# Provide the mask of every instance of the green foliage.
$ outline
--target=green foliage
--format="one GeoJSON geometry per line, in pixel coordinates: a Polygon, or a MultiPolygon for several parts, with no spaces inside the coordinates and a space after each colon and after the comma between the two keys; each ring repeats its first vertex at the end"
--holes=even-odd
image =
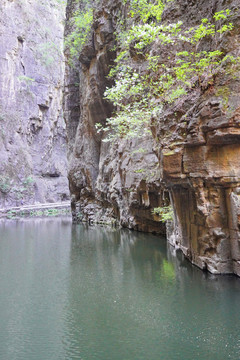
{"type": "Polygon", "coordinates": [[[67,37],[65,43],[65,48],[69,53],[69,61],[72,65],[74,61],[78,58],[81,51],[83,47],[86,43],[89,38],[91,32],[91,28],[93,20],[93,9],[88,2],[85,2],[85,6],[84,9],[78,10],[74,13],[73,20],[72,19],[73,24],[72,25],[74,29],[67,37]]]}
{"type": "Polygon", "coordinates": [[[133,172],[138,173],[142,173],[146,172],[146,170],[142,168],[136,170],[133,172]]]}
{"type": "Polygon", "coordinates": [[[115,86],[106,89],[105,94],[106,99],[113,103],[116,109],[116,113],[106,121],[106,125],[97,124],[98,131],[103,131],[107,133],[106,141],[121,137],[143,136],[149,132],[149,123],[158,117],[165,105],[175,102],[180,98],[184,96],[196,86],[200,87],[202,91],[214,83],[216,76],[222,73],[230,73],[234,65],[239,64],[240,58],[224,53],[218,49],[218,43],[223,34],[232,30],[233,26],[228,20],[230,10],[226,10],[215,13],[212,22],[205,17],[198,26],[186,29],[181,21],[166,25],[159,23],[164,6],[162,2],[158,1],[152,5],[145,0],[139,1],[132,0],[130,14],[136,18],[140,17],[140,21],[137,25],[133,24],[130,28],[117,34],[120,47],[114,66],[108,75],[115,80],[115,86]],[[154,43],[159,47],[166,47],[167,57],[150,52],[154,43]],[[206,38],[210,39],[212,46],[212,50],[202,50],[202,40],[206,38]],[[156,20],[149,23],[152,18],[156,20]]]}
{"type": "Polygon", "coordinates": [[[34,177],[29,176],[22,180],[18,182],[12,177],[6,174],[7,175],[1,175],[0,178],[0,192],[3,194],[11,193],[10,194],[13,198],[18,200],[29,197],[29,196],[33,195],[33,186],[35,182],[36,181],[32,178],[34,177]]]}
{"type": "Polygon", "coordinates": [[[147,150],[142,147],[140,147],[140,148],[133,151],[132,151],[131,155],[132,153],[132,155],[141,153],[143,154],[146,153],[147,150]]]}
{"type": "Polygon", "coordinates": [[[131,17],[135,18],[135,17],[139,18],[145,23],[150,20],[155,19],[159,22],[161,20],[161,16],[164,8],[164,3],[160,0],[158,0],[151,2],[147,0],[131,0],[130,15],[131,17]]]}
{"type": "Polygon", "coordinates": [[[35,181],[32,176],[29,176],[23,180],[23,184],[26,186],[28,186],[32,185],[35,181]]]}
{"type": "Polygon", "coordinates": [[[231,11],[228,9],[224,10],[223,10],[215,13],[213,17],[214,19],[218,21],[219,20],[223,20],[228,19],[226,18],[230,15],[231,11]]]}
{"type": "Polygon", "coordinates": [[[216,96],[217,96],[221,97],[222,101],[223,109],[226,111],[228,108],[229,98],[231,94],[231,92],[228,86],[220,86],[222,87],[218,87],[216,91],[216,96]]]}
{"type": "Polygon", "coordinates": [[[12,190],[14,194],[15,192],[15,196],[18,200],[23,199],[29,196],[33,195],[33,186],[35,182],[34,178],[32,176],[28,176],[20,181],[21,182],[17,183],[13,181],[12,184],[12,190]]]}
{"type": "Polygon", "coordinates": [[[46,211],[45,212],[46,215],[49,216],[55,216],[59,215],[59,209],[54,209],[56,208],[52,209],[49,209],[46,211]]]}
{"type": "Polygon", "coordinates": [[[44,209],[40,210],[32,209],[31,210],[27,209],[21,209],[17,210],[13,209],[12,210],[8,210],[6,216],[10,219],[15,219],[23,217],[53,217],[57,216],[66,215],[70,214],[70,208],[64,208],[58,209],[54,208],[50,209],[44,209]]]}
{"type": "Polygon", "coordinates": [[[154,208],[152,212],[154,214],[160,217],[161,221],[164,222],[168,221],[169,220],[173,220],[173,209],[171,205],[169,205],[167,206],[154,208]]]}
{"type": "Polygon", "coordinates": [[[28,85],[35,81],[34,79],[23,75],[19,76],[18,77],[19,81],[26,83],[28,85]]]}
{"type": "Polygon", "coordinates": [[[17,212],[14,210],[9,210],[7,213],[7,218],[10,219],[16,219],[17,212]]]}
{"type": "Polygon", "coordinates": [[[175,280],[176,276],[175,270],[173,264],[165,259],[163,259],[162,270],[164,278],[168,280],[168,281],[172,281],[175,280]]]}

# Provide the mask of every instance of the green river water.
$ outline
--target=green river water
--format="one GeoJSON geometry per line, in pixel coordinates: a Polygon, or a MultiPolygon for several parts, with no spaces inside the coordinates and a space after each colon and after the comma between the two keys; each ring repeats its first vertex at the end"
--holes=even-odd
{"type": "Polygon", "coordinates": [[[55,218],[53,219],[6,220],[0,222],[0,360],[156,360],[213,360],[240,359],[240,279],[233,276],[215,276],[201,271],[186,261],[182,255],[167,245],[165,238],[152,235],[108,228],[72,225],[70,218],[55,218]]]}

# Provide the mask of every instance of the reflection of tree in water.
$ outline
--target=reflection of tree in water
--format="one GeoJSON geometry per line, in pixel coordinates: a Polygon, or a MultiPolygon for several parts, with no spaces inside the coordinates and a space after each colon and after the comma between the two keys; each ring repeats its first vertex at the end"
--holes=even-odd
{"type": "Polygon", "coordinates": [[[51,219],[3,223],[1,235],[1,273],[5,274],[1,279],[2,299],[1,303],[3,335],[4,343],[8,341],[9,323],[3,314],[8,314],[10,302],[15,310],[12,314],[10,343],[13,350],[21,346],[22,336],[30,340],[35,353],[44,354],[54,351],[53,359],[90,359],[103,360],[178,359],[211,360],[233,358],[240,358],[239,336],[240,320],[237,315],[240,301],[240,279],[232,276],[215,276],[202,272],[185,260],[181,253],[174,251],[170,246],[167,250],[166,242],[156,236],[123,230],[115,230],[110,228],[92,227],[71,224],[70,220],[51,219]],[[42,347],[43,339],[47,342],[42,347]],[[29,298],[32,304],[29,309],[29,298]]]}
{"type": "Polygon", "coordinates": [[[143,279],[154,282],[156,271],[160,271],[164,264],[165,272],[173,271],[173,269],[166,259],[166,240],[153,235],[140,233],[122,229],[120,230],[109,228],[82,226],[77,225],[73,227],[72,248],[72,258],[76,259],[86,253],[88,254],[88,266],[98,266],[99,270],[105,268],[111,271],[112,275],[118,277],[119,273],[122,276],[125,272],[129,272],[130,270],[143,279]]]}
{"type": "MultiPolygon", "coordinates": [[[[79,342],[79,352],[74,356],[85,357],[90,346],[98,359],[112,359],[110,354],[114,353],[114,359],[127,359],[129,354],[141,352],[141,342],[145,342],[146,328],[157,326],[153,309],[160,302],[155,291],[157,280],[157,273],[166,261],[166,245],[165,240],[158,237],[130,231],[80,225],[73,225],[72,232],[71,261],[71,273],[69,284],[69,290],[68,315],[71,320],[67,325],[69,330],[63,342],[68,344],[68,348],[76,349],[73,344],[79,342]],[[100,349],[104,349],[106,355],[99,354],[100,349]]],[[[140,358],[140,354],[135,358],[140,358]]]]}

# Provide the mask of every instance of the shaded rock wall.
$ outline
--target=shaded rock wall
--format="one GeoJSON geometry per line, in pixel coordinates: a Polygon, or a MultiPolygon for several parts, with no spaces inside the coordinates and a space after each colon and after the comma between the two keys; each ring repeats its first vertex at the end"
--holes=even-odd
{"type": "MultiPolygon", "coordinates": [[[[167,235],[170,243],[181,249],[188,258],[195,264],[214,273],[235,273],[240,275],[239,236],[240,203],[239,198],[240,165],[239,86],[239,74],[237,70],[233,77],[223,75],[217,79],[214,85],[203,89],[197,87],[173,106],[167,106],[162,114],[152,126],[152,136],[144,139],[124,140],[111,144],[103,142],[101,135],[96,132],[95,123],[102,123],[111,114],[113,109],[103,98],[104,89],[111,84],[106,76],[116,55],[112,50],[115,41],[113,33],[116,26],[116,17],[118,13],[125,14],[125,8],[120,2],[103,1],[95,16],[92,41],[81,51],[78,69],[80,76],[80,91],[77,103],[79,107],[79,121],[70,154],[70,164],[69,177],[74,217],[80,213],[83,220],[103,222],[118,222],[122,225],[133,229],[162,233],[166,230],[157,217],[152,214],[153,208],[166,203],[170,197],[174,210],[174,223],[167,226],[167,235]]],[[[230,54],[239,55],[239,4],[237,0],[188,1],[183,0],[169,4],[163,15],[163,22],[187,21],[188,26],[199,24],[202,18],[226,8],[231,8],[233,16],[231,20],[234,24],[234,31],[220,39],[219,48],[230,54]]],[[[163,57],[166,50],[160,46],[155,51],[163,57]]],[[[202,46],[208,48],[211,44],[207,41],[202,46]]]]}
{"type": "MultiPolygon", "coordinates": [[[[77,127],[79,122],[80,112],[80,98],[81,94],[79,91],[80,73],[79,64],[78,60],[74,63],[70,65],[70,58],[69,51],[65,48],[65,65],[64,88],[63,105],[65,122],[66,122],[68,142],[68,154],[70,159],[73,153],[73,149],[77,127]]],[[[66,8],[66,15],[64,33],[64,39],[74,30],[74,25],[72,20],[75,12],[80,9],[80,2],[72,1],[68,1],[66,8]]]]}
{"type": "MultiPolygon", "coordinates": [[[[114,144],[102,142],[102,135],[98,134],[95,126],[97,122],[103,124],[107,117],[112,116],[113,106],[104,100],[103,94],[107,86],[111,86],[112,82],[107,77],[109,70],[116,56],[113,50],[115,44],[114,33],[117,15],[124,10],[120,1],[116,2],[105,1],[99,6],[100,10],[95,12],[94,30],[92,38],[85,46],[80,55],[80,62],[72,69],[67,68],[66,75],[66,97],[65,104],[66,122],[68,123],[69,139],[71,143],[69,149],[69,181],[72,198],[72,207],[75,218],[79,213],[84,221],[104,223],[119,223],[123,226],[137,230],[165,233],[165,226],[160,223],[158,217],[152,214],[153,208],[161,205],[163,191],[160,185],[158,170],[158,160],[153,151],[153,143],[152,138],[141,140],[124,141],[114,144]],[[75,98],[79,93],[69,90],[74,87],[69,85],[79,70],[80,91],[77,103],[75,98]],[[77,128],[75,134],[76,120],[75,113],[71,117],[71,111],[78,106],[79,116],[77,128]]],[[[68,1],[68,18],[76,4],[72,1],[68,1]]],[[[66,26],[66,36],[71,30],[70,26],[66,26]]]]}
{"type": "Polygon", "coordinates": [[[69,197],[67,174],[66,145],[66,127],[63,119],[62,102],[62,91],[64,72],[63,41],[64,19],[64,6],[61,0],[40,1],[36,0],[22,0],[16,1],[2,0],[0,6],[0,127],[0,207],[38,202],[56,202],[69,197]]]}

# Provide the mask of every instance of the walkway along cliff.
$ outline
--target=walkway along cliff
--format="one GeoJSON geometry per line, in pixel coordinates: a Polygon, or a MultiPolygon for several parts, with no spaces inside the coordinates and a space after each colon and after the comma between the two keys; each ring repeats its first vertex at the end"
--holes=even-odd
{"type": "MultiPolygon", "coordinates": [[[[149,125],[150,133],[141,136],[129,138],[119,137],[110,142],[103,141],[107,135],[96,130],[96,124],[104,124],[116,111],[111,102],[107,101],[104,95],[105,89],[114,86],[114,79],[107,76],[119,52],[119,46],[116,34],[121,23],[134,21],[129,18],[129,3],[118,1],[103,0],[92,4],[94,11],[94,18],[89,38],[71,66],[67,64],[65,82],[65,117],[67,124],[69,143],[69,177],[73,214],[91,222],[116,223],[132,229],[163,234],[165,230],[165,225],[153,210],[171,203],[174,210],[174,220],[167,223],[167,235],[169,242],[182,250],[192,263],[213,273],[234,273],[240,275],[240,199],[240,97],[239,66],[233,66],[234,73],[214,73],[211,81],[205,81],[203,72],[185,94],[171,102],[163,102],[162,110],[149,125]]],[[[229,59],[237,59],[240,54],[240,16],[238,0],[181,0],[167,2],[160,21],[164,24],[182,23],[183,30],[217,18],[216,13],[225,14],[230,13],[231,26],[225,33],[218,32],[217,47],[229,59]]],[[[148,53],[157,55],[160,63],[169,65],[174,44],[168,47],[156,42],[146,46],[148,53]]],[[[74,29],[73,19],[79,9],[83,9],[84,3],[68,0],[65,33],[66,38],[74,29]]],[[[145,53],[137,50],[133,42],[130,46],[130,61],[136,69],[145,69],[145,53]]],[[[209,51],[214,44],[211,36],[205,36],[199,42],[198,51],[209,51]]],[[[70,59],[69,49],[66,49],[66,60],[70,59]]],[[[155,17],[145,23],[155,22],[155,17]]],[[[177,51],[186,50],[180,47],[177,51]]]]}

